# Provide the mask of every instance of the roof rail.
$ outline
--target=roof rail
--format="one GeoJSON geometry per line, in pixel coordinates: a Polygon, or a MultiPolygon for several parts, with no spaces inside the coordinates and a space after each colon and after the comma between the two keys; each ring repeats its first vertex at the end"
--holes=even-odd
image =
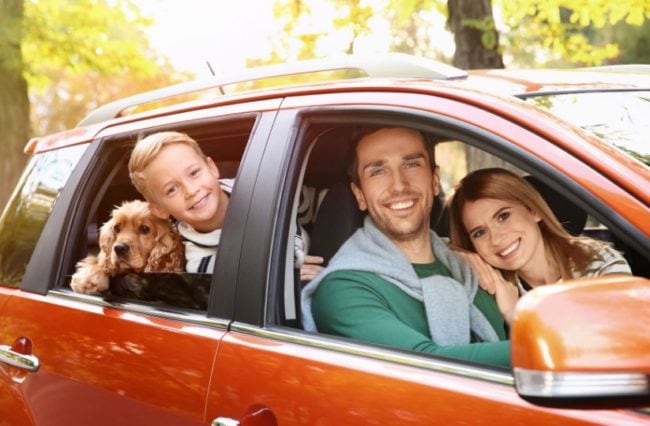
{"type": "Polygon", "coordinates": [[[223,86],[257,80],[317,72],[340,70],[358,70],[370,77],[398,78],[447,79],[461,78],[467,75],[465,71],[446,64],[425,58],[399,53],[391,53],[366,56],[345,55],[322,59],[317,59],[253,68],[226,75],[194,80],[135,95],[112,102],[95,109],[79,122],[77,127],[95,124],[118,117],[123,114],[126,109],[176,96],[213,88],[219,88],[223,91],[223,86]]]}
{"type": "Polygon", "coordinates": [[[646,64],[616,64],[612,65],[596,66],[584,68],[586,70],[618,71],[627,72],[632,72],[630,73],[639,72],[646,73],[650,72],[650,65],[646,64]]]}

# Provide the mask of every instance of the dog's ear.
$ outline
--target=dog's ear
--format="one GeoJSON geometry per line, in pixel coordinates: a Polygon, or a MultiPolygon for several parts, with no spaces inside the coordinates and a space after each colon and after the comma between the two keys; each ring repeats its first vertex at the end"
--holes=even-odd
{"type": "Polygon", "coordinates": [[[156,239],[156,243],[150,254],[145,268],[145,272],[180,272],[184,271],[185,262],[184,247],[180,237],[175,229],[167,221],[160,221],[164,223],[156,223],[158,235],[156,239]]]}
{"type": "Polygon", "coordinates": [[[101,226],[99,233],[99,244],[100,252],[98,256],[99,263],[104,265],[105,267],[107,262],[109,262],[111,255],[112,246],[116,239],[114,231],[115,222],[113,218],[111,218],[101,226]]]}

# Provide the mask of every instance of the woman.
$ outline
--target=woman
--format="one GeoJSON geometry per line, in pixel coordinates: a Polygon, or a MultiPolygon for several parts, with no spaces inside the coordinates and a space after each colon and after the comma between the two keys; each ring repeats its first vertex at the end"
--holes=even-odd
{"type": "Polygon", "coordinates": [[[509,324],[517,298],[531,289],[541,285],[551,284],[567,279],[619,273],[631,273],[630,267],[620,254],[603,242],[585,237],[575,237],[568,233],[554,215],[540,194],[524,179],[505,169],[491,168],[474,171],[461,180],[450,202],[451,241],[479,276],[482,286],[496,297],[500,308],[509,324]]]}

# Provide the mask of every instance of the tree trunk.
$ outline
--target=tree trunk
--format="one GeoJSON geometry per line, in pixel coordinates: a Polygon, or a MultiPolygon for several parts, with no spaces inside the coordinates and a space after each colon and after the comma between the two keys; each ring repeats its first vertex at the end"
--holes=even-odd
{"type": "Polygon", "coordinates": [[[462,69],[504,68],[502,56],[499,50],[498,33],[495,27],[492,10],[491,0],[448,0],[448,25],[454,36],[456,48],[453,60],[453,65],[462,69]]]}
{"type": "Polygon", "coordinates": [[[23,149],[30,135],[29,104],[26,81],[23,77],[23,63],[21,49],[23,9],[23,0],[0,0],[0,129],[2,133],[0,137],[0,149],[2,153],[0,157],[0,211],[2,211],[27,159],[23,149]]]}

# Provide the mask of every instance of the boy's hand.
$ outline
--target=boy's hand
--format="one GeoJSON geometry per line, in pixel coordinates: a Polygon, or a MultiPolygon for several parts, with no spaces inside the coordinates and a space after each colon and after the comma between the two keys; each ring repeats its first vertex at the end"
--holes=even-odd
{"type": "Polygon", "coordinates": [[[301,281],[309,281],[316,277],[324,268],[322,265],[325,259],[319,256],[314,256],[306,255],[302,266],[300,272],[300,277],[301,281]]]}

